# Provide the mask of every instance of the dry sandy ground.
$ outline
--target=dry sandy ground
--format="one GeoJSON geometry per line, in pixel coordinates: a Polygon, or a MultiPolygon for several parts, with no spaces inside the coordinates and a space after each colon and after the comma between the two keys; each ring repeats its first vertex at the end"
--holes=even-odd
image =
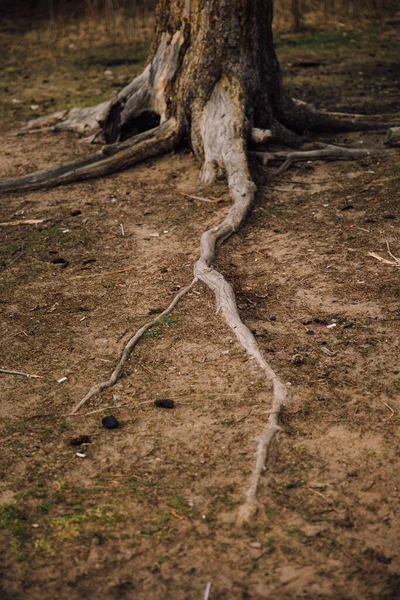
{"type": "MultiPolygon", "coordinates": [[[[293,392],[293,399],[282,417],[282,429],[258,491],[258,513],[250,524],[240,529],[233,523],[253,466],[257,437],[267,419],[271,396],[259,371],[246,356],[215,309],[214,298],[199,284],[163,324],[150,330],[137,347],[119,383],[72,417],[67,415],[92,384],[108,377],[128,336],[170,302],[177,290],[190,282],[201,233],[226,215],[228,200],[214,204],[191,200],[186,194],[217,198],[227,192],[224,182],[203,190],[198,181],[198,165],[190,153],[182,151],[99,181],[93,181],[42,192],[10,194],[1,198],[1,222],[43,218],[38,225],[1,226],[1,367],[39,375],[40,379],[1,374],[1,414],[0,518],[2,599],[202,599],[207,583],[211,582],[211,599],[396,599],[400,593],[399,509],[400,269],[370,257],[372,251],[388,259],[386,239],[394,255],[399,256],[399,157],[344,163],[298,164],[282,177],[254,162],[251,169],[259,189],[255,210],[243,230],[222,247],[215,264],[233,284],[242,318],[255,333],[265,355],[293,392]],[[106,414],[115,414],[122,426],[107,431],[100,421],[106,414]],[[173,410],[155,407],[155,399],[175,399],[173,410]],[[72,447],[72,439],[86,435],[91,441],[72,447]]],[[[12,136],[18,124],[10,122],[4,131],[1,176],[20,173],[89,152],[87,146],[72,134],[12,136]]],[[[383,133],[337,137],[341,143],[382,145],[383,133]]]]}

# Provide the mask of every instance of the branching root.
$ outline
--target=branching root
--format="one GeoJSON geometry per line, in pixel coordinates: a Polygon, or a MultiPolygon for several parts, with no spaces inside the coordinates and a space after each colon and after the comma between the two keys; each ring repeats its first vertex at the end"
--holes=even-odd
{"type": "Polygon", "coordinates": [[[288,152],[281,151],[275,152],[261,152],[255,151],[250,153],[260,159],[264,165],[274,161],[284,161],[277,172],[280,174],[286,172],[293,163],[305,161],[322,160],[352,160],[371,157],[382,157],[397,153],[390,149],[358,148],[354,149],[341,147],[329,144],[325,144],[320,149],[302,151],[288,152]]]}
{"type": "Polygon", "coordinates": [[[93,386],[79,403],[75,406],[71,412],[71,416],[75,414],[92,398],[105,390],[114,386],[120,377],[127,362],[134,348],[148,329],[161,322],[164,317],[171,313],[181,298],[187,294],[193,287],[197,280],[194,278],[190,285],[179,291],[169,306],[164,311],[141,327],[128,341],[125,346],[119,361],[112,373],[109,379],[93,386]]]}
{"type": "Polygon", "coordinates": [[[215,256],[217,243],[225,240],[242,226],[251,208],[257,187],[251,180],[248,168],[244,145],[243,128],[244,117],[240,106],[237,102],[228,82],[222,80],[216,87],[206,107],[202,127],[205,159],[204,178],[209,179],[215,163],[224,163],[233,204],[227,216],[221,224],[205,232],[201,239],[200,257],[195,266],[194,276],[205,283],[215,294],[217,305],[217,312],[221,312],[242,346],[261,368],[268,382],[273,387],[273,401],[268,422],[263,433],[259,438],[256,463],[251,475],[249,487],[245,495],[245,500],[238,514],[238,523],[241,524],[249,519],[256,510],[256,494],[260,478],[264,469],[268,451],[279,428],[279,414],[286,405],[288,397],[288,390],[262,355],[253,334],[240,319],[233,290],[225,279],[211,264],[215,256]]]}
{"type": "Polygon", "coordinates": [[[158,127],[138,135],[124,142],[105,147],[85,159],[62,164],[52,169],[38,171],[25,176],[6,179],[0,181],[0,192],[28,191],[53,187],[91,178],[101,177],[127,168],[148,158],[172,151],[178,142],[179,136],[179,128],[175,119],[170,119],[158,127]]]}

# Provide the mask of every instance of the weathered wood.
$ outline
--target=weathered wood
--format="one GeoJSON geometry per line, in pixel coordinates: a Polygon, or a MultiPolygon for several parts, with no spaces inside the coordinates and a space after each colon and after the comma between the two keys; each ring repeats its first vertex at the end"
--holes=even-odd
{"type": "Polygon", "coordinates": [[[388,156],[395,153],[393,150],[368,148],[347,148],[326,144],[321,148],[313,150],[294,152],[276,151],[278,152],[252,152],[250,153],[260,159],[265,166],[272,161],[284,161],[278,171],[282,173],[289,169],[292,164],[296,162],[300,162],[316,160],[355,160],[363,158],[378,157],[388,156]]]}
{"type": "Polygon", "coordinates": [[[255,465],[251,474],[249,486],[245,494],[245,499],[238,514],[238,523],[241,524],[252,517],[256,509],[256,495],[260,478],[264,468],[269,449],[279,428],[279,416],[286,404],[289,391],[263,356],[253,334],[240,318],[233,289],[223,276],[212,265],[215,256],[217,243],[226,239],[240,229],[250,212],[256,191],[256,187],[250,176],[247,161],[243,133],[245,126],[245,118],[243,107],[236,97],[236,85],[224,78],[215,87],[210,99],[205,108],[202,123],[202,133],[204,145],[204,160],[203,179],[206,183],[214,178],[216,170],[222,166],[226,170],[228,185],[234,202],[223,222],[202,234],[200,249],[200,257],[195,266],[194,277],[204,282],[215,294],[217,306],[217,312],[221,312],[241,345],[255,361],[263,372],[268,383],[272,385],[272,402],[267,398],[269,413],[268,422],[259,438],[255,465]]]}
{"type": "Polygon", "coordinates": [[[393,127],[388,130],[384,141],[385,145],[392,147],[400,146],[400,127],[393,127]]]}
{"type": "Polygon", "coordinates": [[[179,130],[175,119],[170,119],[157,128],[141,134],[122,143],[104,147],[86,159],[64,163],[52,169],[38,171],[25,176],[7,179],[0,181],[0,192],[28,191],[53,187],[87,179],[101,177],[127,168],[148,158],[172,151],[176,145],[179,138],[179,130]]]}

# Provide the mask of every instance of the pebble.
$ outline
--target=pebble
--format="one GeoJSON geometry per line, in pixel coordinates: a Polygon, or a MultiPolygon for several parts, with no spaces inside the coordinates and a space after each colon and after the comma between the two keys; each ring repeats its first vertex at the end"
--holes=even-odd
{"type": "Polygon", "coordinates": [[[109,415],[111,416],[107,416],[102,419],[102,423],[105,428],[110,429],[118,428],[119,427],[119,423],[115,416],[109,415]]]}

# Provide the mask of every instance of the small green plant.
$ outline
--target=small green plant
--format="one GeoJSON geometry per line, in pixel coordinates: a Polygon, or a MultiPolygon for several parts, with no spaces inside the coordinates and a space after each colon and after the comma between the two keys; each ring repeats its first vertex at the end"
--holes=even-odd
{"type": "Polygon", "coordinates": [[[37,230],[34,234],[35,239],[43,239],[46,241],[54,241],[61,244],[64,242],[64,238],[62,230],[56,226],[51,226],[45,229],[37,230]]]}
{"type": "Polygon", "coordinates": [[[147,337],[152,338],[156,338],[160,336],[162,332],[161,331],[160,329],[156,329],[150,328],[150,329],[146,331],[144,335],[147,337]]]}
{"type": "Polygon", "coordinates": [[[170,315],[166,315],[160,318],[160,320],[161,324],[169,327],[176,323],[177,323],[177,319],[175,319],[169,316],[170,315]]]}
{"type": "Polygon", "coordinates": [[[20,508],[17,504],[5,504],[0,507],[0,529],[6,530],[17,538],[18,544],[21,545],[31,537],[31,529],[25,511],[20,508]]]}
{"type": "Polygon", "coordinates": [[[51,550],[51,546],[49,542],[45,537],[40,537],[42,538],[38,538],[35,542],[34,545],[36,549],[44,552],[48,552],[51,550]]]}

